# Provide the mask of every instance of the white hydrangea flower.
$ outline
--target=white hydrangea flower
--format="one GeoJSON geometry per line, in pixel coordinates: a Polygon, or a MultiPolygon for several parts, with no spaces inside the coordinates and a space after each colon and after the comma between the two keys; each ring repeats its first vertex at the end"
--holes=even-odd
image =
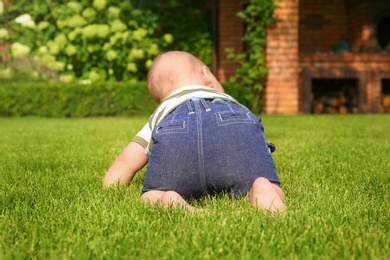
{"type": "Polygon", "coordinates": [[[151,44],[151,45],[147,51],[149,55],[158,55],[160,51],[158,45],[155,43],[151,44]]]}
{"type": "Polygon", "coordinates": [[[64,71],[65,69],[65,63],[58,61],[52,61],[54,62],[49,62],[47,65],[49,68],[55,71],[64,71]]]}
{"type": "Polygon", "coordinates": [[[58,35],[54,38],[54,43],[55,43],[61,47],[65,46],[67,42],[67,40],[66,36],[62,33],[58,35]]]}
{"type": "Polygon", "coordinates": [[[109,41],[110,45],[115,45],[116,44],[118,40],[116,36],[114,35],[115,36],[111,36],[109,41]]]}
{"type": "Polygon", "coordinates": [[[41,54],[45,54],[49,51],[48,50],[47,46],[42,45],[42,47],[41,45],[38,49],[38,53],[41,54]]]}
{"type": "Polygon", "coordinates": [[[11,53],[14,58],[23,58],[27,57],[30,54],[31,48],[18,42],[16,42],[11,45],[11,53]]]}
{"type": "Polygon", "coordinates": [[[81,4],[79,2],[71,1],[72,2],[68,2],[66,5],[71,9],[76,12],[79,12],[81,8],[81,4]]]}
{"type": "Polygon", "coordinates": [[[66,20],[66,26],[72,28],[81,27],[87,24],[88,23],[85,19],[85,18],[77,14],[67,19],[66,20]]]}
{"type": "Polygon", "coordinates": [[[32,21],[32,18],[30,14],[24,14],[20,16],[19,16],[15,19],[16,23],[21,24],[23,24],[29,22],[31,19],[32,21]]]}
{"type": "Polygon", "coordinates": [[[110,6],[108,9],[108,13],[110,17],[117,18],[118,18],[120,13],[121,9],[117,7],[110,6]]]}
{"type": "Polygon", "coordinates": [[[89,85],[93,82],[89,79],[83,79],[85,80],[81,80],[80,83],[80,84],[85,85],[89,85]]]}
{"type": "Polygon", "coordinates": [[[97,35],[98,37],[103,39],[107,37],[110,33],[110,27],[108,25],[104,24],[99,24],[101,25],[97,25],[97,35]]]}
{"type": "Polygon", "coordinates": [[[108,50],[105,56],[108,61],[111,61],[117,59],[117,55],[118,56],[116,52],[113,50],[108,50]]]}
{"type": "Polygon", "coordinates": [[[111,44],[108,42],[106,42],[103,46],[102,48],[104,52],[105,51],[106,51],[110,49],[111,48],[111,44]]]}
{"type": "Polygon", "coordinates": [[[138,71],[137,66],[135,63],[128,63],[126,67],[128,71],[132,72],[136,72],[138,71]]]}
{"type": "Polygon", "coordinates": [[[50,64],[50,63],[55,61],[55,56],[48,54],[46,54],[42,56],[42,62],[46,65],[50,64]]]}
{"type": "Polygon", "coordinates": [[[12,72],[11,68],[6,68],[4,69],[0,69],[0,79],[10,79],[12,76],[12,72]]]}
{"type": "Polygon", "coordinates": [[[49,52],[50,54],[55,55],[59,54],[60,50],[60,47],[58,45],[51,41],[48,42],[49,52]]]}
{"type": "Polygon", "coordinates": [[[173,41],[173,36],[170,34],[164,34],[163,39],[168,43],[172,43],[173,41]]]}
{"type": "Polygon", "coordinates": [[[18,16],[15,20],[15,22],[23,26],[24,27],[34,28],[35,27],[35,23],[32,19],[31,15],[29,14],[24,14],[20,16],[18,16]]]}
{"type": "Polygon", "coordinates": [[[85,26],[82,30],[82,35],[86,38],[100,38],[104,39],[105,38],[109,35],[110,31],[110,27],[108,25],[102,24],[93,24],[85,26]]]}
{"type": "Polygon", "coordinates": [[[93,2],[93,6],[98,10],[103,10],[105,9],[107,4],[106,0],[94,0],[93,2]]]}
{"type": "Polygon", "coordinates": [[[88,25],[82,28],[82,35],[86,38],[94,38],[96,36],[96,32],[95,29],[96,29],[95,25],[88,25]]]}
{"type": "Polygon", "coordinates": [[[84,28],[80,27],[76,27],[74,30],[74,32],[78,34],[82,34],[82,29],[84,28]]]}
{"type": "Polygon", "coordinates": [[[92,82],[96,82],[100,80],[100,76],[99,73],[98,73],[94,71],[90,71],[89,74],[89,80],[92,82]]]}
{"type": "Polygon", "coordinates": [[[87,49],[88,53],[94,53],[95,52],[95,48],[94,45],[90,44],[88,44],[87,49]]]}
{"type": "Polygon", "coordinates": [[[67,55],[68,56],[72,56],[76,54],[77,52],[77,48],[73,45],[68,45],[65,50],[65,52],[67,55]]]}
{"type": "Polygon", "coordinates": [[[36,28],[34,27],[36,26],[34,21],[32,20],[30,21],[23,26],[25,27],[32,28],[36,28]]]}
{"type": "Polygon", "coordinates": [[[87,8],[83,10],[82,15],[83,16],[87,18],[94,17],[96,16],[96,11],[95,9],[91,7],[87,7],[87,8]]]}
{"type": "Polygon", "coordinates": [[[125,44],[126,43],[129,36],[129,31],[124,31],[126,32],[123,32],[121,37],[122,39],[122,43],[125,44]]]}
{"type": "Polygon", "coordinates": [[[2,1],[0,1],[0,15],[4,13],[4,5],[2,1]]]}
{"type": "Polygon", "coordinates": [[[111,31],[114,32],[121,32],[127,30],[127,26],[121,21],[118,19],[116,20],[114,20],[111,24],[111,31]]]}
{"type": "Polygon", "coordinates": [[[62,75],[59,77],[59,81],[66,83],[69,83],[73,81],[74,79],[72,75],[62,75]]]}
{"type": "Polygon", "coordinates": [[[36,78],[35,79],[39,78],[40,75],[38,71],[32,71],[34,72],[30,72],[32,73],[30,74],[32,78],[36,78]]]}
{"type": "Polygon", "coordinates": [[[147,30],[143,28],[140,28],[134,31],[133,32],[133,39],[136,40],[140,41],[141,40],[145,37],[147,36],[147,30]]]}
{"type": "Polygon", "coordinates": [[[141,49],[131,49],[130,54],[129,52],[128,59],[129,61],[133,61],[139,59],[143,59],[144,57],[144,51],[141,49]]]}
{"type": "Polygon", "coordinates": [[[44,30],[48,28],[50,24],[48,23],[50,22],[45,21],[41,21],[37,26],[39,30],[44,30]]]}
{"type": "Polygon", "coordinates": [[[8,30],[4,28],[0,28],[0,39],[7,39],[9,38],[9,34],[8,30]]]}
{"type": "Polygon", "coordinates": [[[119,40],[120,39],[122,39],[123,35],[121,32],[116,32],[114,35],[115,38],[119,40]]]}
{"type": "Polygon", "coordinates": [[[67,25],[67,20],[58,20],[57,19],[56,24],[59,29],[62,29],[66,27],[67,25]]]}
{"type": "Polygon", "coordinates": [[[69,32],[67,36],[70,41],[73,41],[77,38],[77,34],[78,35],[75,31],[74,29],[73,31],[69,32]]]}
{"type": "Polygon", "coordinates": [[[149,69],[151,66],[153,62],[151,59],[148,59],[145,63],[145,67],[149,69]]]}

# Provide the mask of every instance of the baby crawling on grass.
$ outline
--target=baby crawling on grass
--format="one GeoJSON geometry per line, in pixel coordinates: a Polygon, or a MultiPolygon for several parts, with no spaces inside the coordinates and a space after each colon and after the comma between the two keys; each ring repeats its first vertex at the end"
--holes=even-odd
{"type": "Polygon", "coordinates": [[[192,212],[196,210],[187,202],[192,199],[197,199],[203,196],[226,192],[238,199],[246,198],[252,206],[266,212],[280,212],[285,210],[284,197],[271,153],[264,136],[264,130],[260,119],[229,95],[225,93],[223,88],[205,64],[189,53],[178,51],[171,51],[157,57],[150,68],[147,78],[148,89],[153,98],[160,103],[146,124],[116,159],[103,178],[103,187],[130,183],[136,173],[148,163],[143,184],[141,199],[153,203],[158,203],[168,206],[177,206],[192,212]]]}

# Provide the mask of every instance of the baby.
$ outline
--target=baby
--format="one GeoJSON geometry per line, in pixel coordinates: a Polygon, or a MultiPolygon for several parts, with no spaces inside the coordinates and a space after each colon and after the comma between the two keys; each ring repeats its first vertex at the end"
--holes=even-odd
{"type": "Polygon", "coordinates": [[[226,192],[234,195],[237,199],[245,197],[252,206],[267,212],[285,211],[284,196],[271,154],[264,137],[264,130],[260,119],[226,93],[223,88],[205,64],[189,53],[178,51],[171,51],[157,57],[150,68],[147,78],[148,90],[155,100],[160,104],[151,116],[149,121],[117,158],[107,172],[103,180],[103,187],[129,183],[138,171],[148,164],[144,179],[141,200],[176,206],[192,211],[196,210],[187,202],[191,199],[196,199],[205,195],[226,192]]]}

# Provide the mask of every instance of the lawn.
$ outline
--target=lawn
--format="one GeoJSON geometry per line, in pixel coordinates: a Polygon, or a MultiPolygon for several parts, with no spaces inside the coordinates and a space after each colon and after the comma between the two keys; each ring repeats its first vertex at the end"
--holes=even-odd
{"type": "Polygon", "coordinates": [[[98,118],[76,119],[14,118],[0,118],[0,259],[225,259],[390,259],[390,115],[308,116],[263,116],[267,140],[274,142],[277,148],[274,157],[286,196],[287,211],[285,217],[265,215],[251,208],[243,201],[234,201],[223,195],[194,202],[195,206],[207,209],[206,213],[198,213],[192,216],[188,213],[173,209],[147,205],[139,201],[139,195],[142,184],[143,170],[138,174],[130,186],[105,190],[101,189],[101,180],[106,170],[118,154],[148,118],[98,118]]]}

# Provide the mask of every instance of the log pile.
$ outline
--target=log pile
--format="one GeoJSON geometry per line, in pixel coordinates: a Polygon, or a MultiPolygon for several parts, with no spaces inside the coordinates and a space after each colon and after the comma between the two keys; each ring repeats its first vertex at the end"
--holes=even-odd
{"type": "Polygon", "coordinates": [[[313,93],[312,97],[312,112],[315,114],[344,114],[351,113],[355,114],[358,113],[358,93],[357,88],[350,87],[346,86],[341,88],[337,91],[321,92],[313,93]]]}
{"type": "Polygon", "coordinates": [[[378,112],[383,113],[390,113],[390,93],[384,94],[386,93],[381,93],[380,101],[381,99],[380,106],[380,111],[378,112]]]}

